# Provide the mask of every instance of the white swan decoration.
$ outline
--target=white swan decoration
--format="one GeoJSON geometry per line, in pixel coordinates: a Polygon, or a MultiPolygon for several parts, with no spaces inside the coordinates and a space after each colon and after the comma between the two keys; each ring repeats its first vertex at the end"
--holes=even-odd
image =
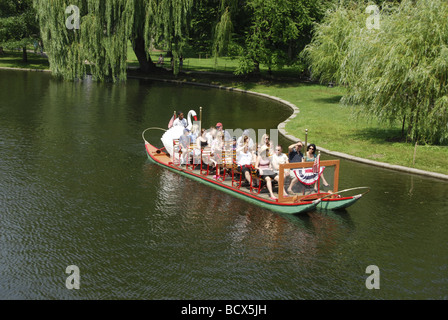
{"type": "MultiPolygon", "coordinates": [[[[183,134],[183,130],[186,129],[182,126],[173,126],[162,135],[161,140],[164,146],[167,153],[171,155],[172,155],[173,149],[173,140],[175,139],[179,139],[179,137],[183,134]]],[[[194,117],[194,120],[197,121],[197,114],[194,110],[190,110],[187,116],[187,122],[188,124],[186,128],[190,130],[192,129],[193,123],[191,117],[194,117]]]]}

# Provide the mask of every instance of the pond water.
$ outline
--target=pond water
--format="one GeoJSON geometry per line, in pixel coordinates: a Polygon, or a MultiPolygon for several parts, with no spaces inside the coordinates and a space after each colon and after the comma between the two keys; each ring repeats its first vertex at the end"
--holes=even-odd
{"type": "MultiPolygon", "coordinates": [[[[288,108],[270,100],[242,94],[186,85],[177,85],[131,79],[125,84],[74,83],[58,81],[47,74],[0,71],[0,299],[341,299],[448,299],[448,182],[373,167],[341,159],[340,189],[362,186],[371,186],[371,192],[355,205],[342,212],[312,212],[295,216],[285,216],[265,210],[178,175],[148,162],[141,134],[148,127],[165,127],[174,110],[198,110],[202,105],[205,126],[221,122],[229,128],[274,128],[292,113],[288,108]],[[66,268],[71,265],[79,266],[81,277],[79,290],[68,290],[66,268]],[[376,265],[380,271],[380,289],[366,289],[366,267],[376,265]]],[[[335,158],[324,154],[323,159],[335,158]]]]}

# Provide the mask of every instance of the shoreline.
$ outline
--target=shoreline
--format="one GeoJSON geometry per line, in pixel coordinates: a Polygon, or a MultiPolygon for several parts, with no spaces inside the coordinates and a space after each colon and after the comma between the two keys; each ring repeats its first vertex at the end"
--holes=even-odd
{"type": "MultiPolygon", "coordinates": [[[[204,83],[178,80],[172,79],[166,79],[148,76],[132,75],[128,74],[127,79],[138,79],[154,81],[158,81],[170,83],[191,85],[207,87],[222,90],[233,92],[239,92],[245,94],[249,94],[273,100],[279,102],[288,107],[292,110],[293,114],[282,122],[278,124],[277,128],[284,137],[292,141],[303,140],[287,133],[285,129],[287,123],[298,116],[300,112],[299,108],[292,103],[281,98],[248,90],[204,83]]],[[[345,159],[378,167],[423,176],[444,180],[448,180],[448,175],[440,173],[413,168],[376,161],[358,157],[336,151],[329,150],[325,148],[318,146],[323,153],[345,159]]],[[[36,72],[52,72],[48,69],[33,69],[4,67],[0,67],[0,70],[27,71],[36,72]]]]}

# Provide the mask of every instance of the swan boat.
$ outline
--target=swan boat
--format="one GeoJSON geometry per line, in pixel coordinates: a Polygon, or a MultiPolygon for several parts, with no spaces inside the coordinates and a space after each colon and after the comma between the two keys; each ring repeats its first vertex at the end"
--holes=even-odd
{"type": "MultiPolygon", "coordinates": [[[[279,169],[278,197],[275,201],[271,199],[267,190],[261,189],[262,181],[258,180],[258,187],[253,187],[252,180],[247,187],[243,186],[242,179],[242,175],[237,169],[235,162],[231,158],[228,162],[224,161],[221,165],[221,172],[220,179],[215,179],[212,173],[213,167],[217,165],[203,160],[209,156],[206,151],[201,150],[200,160],[194,163],[188,163],[182,166],[173,154],[166,152],[166,146],[171,145],[171,151],[176,142],[168,143],[164,148],[159,148],[148,142],[145,138],[145,132],[156,129],[168,131],[160,128],[147,128],[142,134],[147,155],[150,162],[154,163],[181,175],[219,190],[251,203],[272,211],[285,214],[299,214],[317,209],[328,210],[335,210],[347,208],[355,203],[366,193],[371,190],[367,187],[355,188],[338,191],[339,169],[339,160],[332,160],[320,161],[320,165],[329,167],[334,165],[335,171],[333,185],[333,191],[329,192],[323,192],[319,191],[308,194],[296,195],[283,195],[284,175],[284,170],[299,170],[313,167],[313,162],[282,164],[279,169]],[[363,188],[369,189],[367,192],[350,196],[343,196],[340,194],[363,188]]],[[[224,153],[222,159],[226,159],[224,153]]]]}

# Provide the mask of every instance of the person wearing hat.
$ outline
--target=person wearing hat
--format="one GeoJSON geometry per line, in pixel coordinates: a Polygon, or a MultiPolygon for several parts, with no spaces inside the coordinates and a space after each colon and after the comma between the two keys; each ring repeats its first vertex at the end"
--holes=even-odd
{"type": "Polygon", "coordinates": [[[224,131],[222,123],[218,122],[215,127],[219,134],[219,132],[222,132],[224,135],[224,141],[227,142],[231,142],[232,138],[230,134],[225,130],[224,131]]]}
{"type": "Polygon", "coordinates": [[[183,126],[185,129],[188,125],[188,123],[187,121],[184,117],[184,115],[182,111],[179,111],[178,113],[178,117],[174,120],[173,125],[174,126],[183,126]]]}
{"type": "MultiPolygon", "coordinates": [[[[274,172],[272,168],[272,164],[270,159],[267,155],[267,151],[269,150],[269,146],[264,145],[260,148],[254,168],[258,170],[261,178],[266,181],[266,185],[269,192],[271,200],[277,200],[277,197],[274,196],[273,191],[272,184],[272,180],[279,181],[279,175],[274,172]]],[[[284,189],[284,196],[288,196],[288,195],[284,189]]]]}

